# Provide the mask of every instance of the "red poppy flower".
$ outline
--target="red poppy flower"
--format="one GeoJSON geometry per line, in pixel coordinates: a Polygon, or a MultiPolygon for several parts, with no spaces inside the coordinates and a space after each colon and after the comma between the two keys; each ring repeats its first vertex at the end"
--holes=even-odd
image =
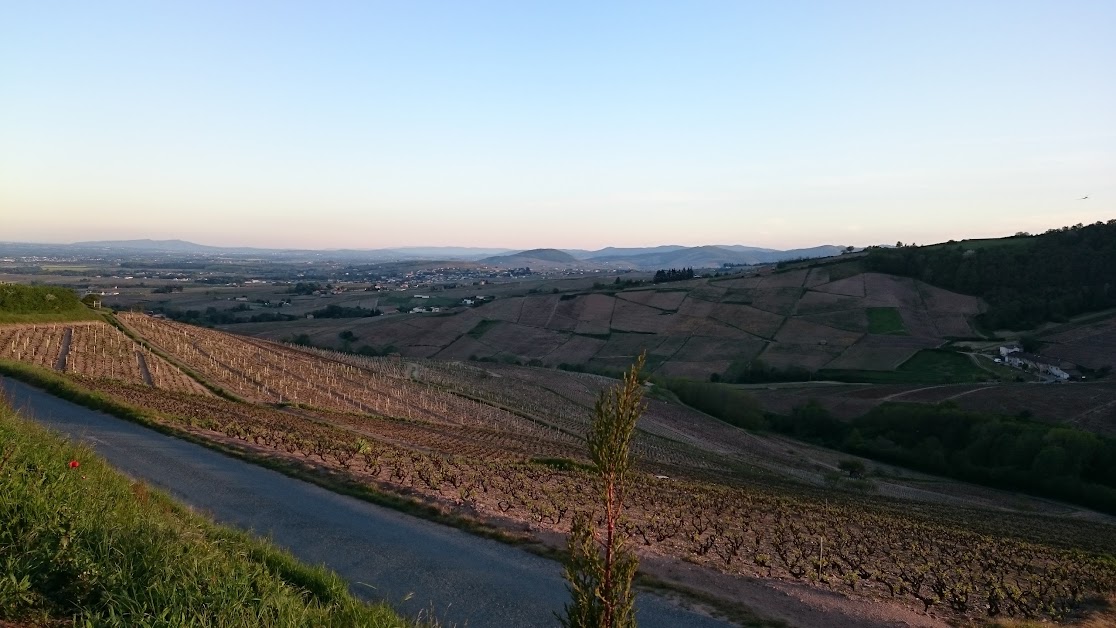
{"type": "Polygon", "coordinates": [[[71,460],[68,464],[69,468],[76,468],[80,466],[80,463],[76,460],[71,460]]]}

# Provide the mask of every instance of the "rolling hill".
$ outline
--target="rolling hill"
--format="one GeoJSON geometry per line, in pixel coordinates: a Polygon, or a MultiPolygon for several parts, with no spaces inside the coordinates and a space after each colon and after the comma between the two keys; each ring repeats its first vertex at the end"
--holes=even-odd
{"type": "Polygon", "coordinates": [[[508,267],[524,267],[549,265],[576,265],[579,261],[576,257],[566,252],[556,249],[533,249],[511,254],[482,258],[479,263],[508,267]]]}
{"type": "Polygon", "coordinates": [[[649,352],[649,369],[656,374],[704,379],[761,363],[765,369],[806,373],[822,369],[891,371],[921,350],[939,347],[951,338],[978,336],[969,321],[984,309],[979,299],[945,291],[916,280],[875,273],[858,273],[853,261],[835,265],[750,276],[709,277],[675,283],[614,289],[607,285],[596,289],[502,297],[473,308],[459,308],[433,315],[400,315],[368,319],[236,325],[235,331],[279,340],[305,332],[314,344],[335,347],[339,331],[350,330],[370,345],[394,348],[405,356],[458,360],[496,360],[604,370],[622,370],[644,348],[649,352]]]}

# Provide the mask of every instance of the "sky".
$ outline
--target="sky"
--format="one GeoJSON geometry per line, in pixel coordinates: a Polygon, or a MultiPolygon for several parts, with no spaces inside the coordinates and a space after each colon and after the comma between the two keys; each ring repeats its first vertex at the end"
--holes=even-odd
{"type": "Polygon", "coordinates": [[[1001,236],[1116,218],[1116,1],[983,2],[807,1],[563,2],[280,2],[27,2],[0,0],[0,241],[66,242],[97,239],[180,238],[210,245],[339,248],[441,245],[523,248],[727,244],[790,248],[827,244],[864,245],[1001,236]]]}

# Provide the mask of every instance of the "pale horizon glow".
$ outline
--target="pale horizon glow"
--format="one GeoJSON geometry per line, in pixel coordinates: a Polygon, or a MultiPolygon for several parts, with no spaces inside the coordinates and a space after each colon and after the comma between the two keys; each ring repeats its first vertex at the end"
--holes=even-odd
{"type": "Polygon", "coordinates": [[[593,249],[611,246],[734,244],[780,249],[832,244],[859,246],[1001,236],[1116,218],[1116,2],[981,2],[901,3],[881,2],[695,3],[291,3],[7,3],[0,15],[0,241],[69,242],[85,240],[182,239],[208,245],[314,249],[444,246],[593,249]]]}

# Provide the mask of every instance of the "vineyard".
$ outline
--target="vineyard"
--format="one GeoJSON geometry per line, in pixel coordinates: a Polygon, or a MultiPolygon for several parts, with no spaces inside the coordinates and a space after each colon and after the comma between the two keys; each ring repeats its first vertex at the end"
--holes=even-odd
{"type": "MultiPolygon", "coordinates": [[[[1108,526],[1078,522],[1028,527],[1007,519],[981,522],[931,508],[890,508],[867,500],[833,499],[820,493],[732,487],[640,474],[628,492],[627,533],[642,552],[682,558],[728,574],[801,581],[853,595],[896,600],[947,615],[1065,619],[1092,596],[1116,588],[1116,565],[1090,552],[1111,553],[1116,537],[1108,526]],[[1063,546],[1071,539],[1078,547],[1063,546]]],[[[449,508],[487,518],[525,522],[537,529],[566,532],[573,513],[590,509],[595,493],[590,475],[575,468],[531,463],[521,456],[536,453],[516,447],[513,439],[473,428],[457,434],[424,429],[395,421],[335,413],[287,411],[211,398],[169,394],[141,386],[90,380],[97,389],[229,442],[337,471],[389,491],[433,498],[449,508]]]]}
{"type": "Polygon", "coordinates": [[[30,324],[0,325],[0,358],[28,363],[45,368],[90,378],[115,380],[144,384],[164,390],[208,395],[206,388],[176,367],[137,344],[114,327],[98,321],[59,324],[30,324]]]}
{"type": "MultiPolygon", "coordinates": [[[[418,497],[449,512],[513,529],[565,533],[575,512],[591,511],[596,499],[592,476],[581,468],[585,457],[581,439],[596,395],[612,381],[591,375],[536,369],[392,358],[370,358],[297,348],[126,313],[119,320],[141,343],[104,324],[0,327],[3,357],[61,370],[83,386],[115,398],[200,437],[305,468],[325,470],[390,493],[418,497]],[[243,401],[195,394],[200,388],[177,364],[243,401]]],[[[640,470],[626,494],[626,533],[641,553],[688,561],[725,574],[802,582],[859,599],[885,600],[951,619],[1012,617],[1061,621],[1073,619],[1091,603],[1116,591],[1116,529],[1106,523],[1015,512],[995,512],[841,492],[758,473],[746,463],[763,449],[746,447],[756,438],[680,406],[653,400],[640,426],[634,448],[640,470]]],[[[777,441],[763,441],[774,457],[777,441]]]]}

